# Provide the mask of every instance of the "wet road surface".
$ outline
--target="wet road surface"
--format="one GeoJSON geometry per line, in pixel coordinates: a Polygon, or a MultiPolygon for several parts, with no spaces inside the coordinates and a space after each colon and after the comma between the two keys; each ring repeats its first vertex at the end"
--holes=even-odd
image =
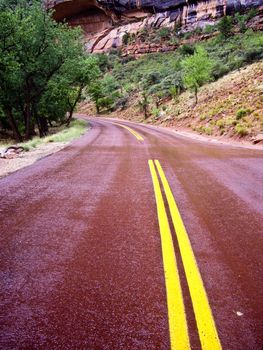
{"type": "Polygon", "coordinates": [[[36,349],[143,350],[192,349],[261,350],[263,346],[263,282],[262,278],[263,222],[263,151],[240,148],[193,140],[164,130],[121,121],[115,122],[91,119],[92,128],[87,134],[61,151],[0,180],[1,278],[1,312],[0,349],[36,349]]]}

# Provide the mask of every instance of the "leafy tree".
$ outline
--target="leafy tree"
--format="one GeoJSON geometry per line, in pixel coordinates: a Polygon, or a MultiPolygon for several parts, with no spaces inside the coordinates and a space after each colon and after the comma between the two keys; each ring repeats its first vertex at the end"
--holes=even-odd
{"type": "Polygon", "coordinates": [[[103,98],[103,89],[102,84],[100,80],[94,82],[89,86],[88,91],[89,94],[92,100],[95,104],[96,109],[97,113],[100,113],[100,109],[101,107],[100,103],[100,99],[103,98]]]}
{"type": "Polygon", "coordinates": [[[238,14],[235,14],[235,20],[237,23],[239,27],[239,31],[242,33],[244,33],[245,32],[247,28],[246,24],[247,20],[247,16],[243,15],[240,14],[240,13],[236,13],[238,14]]]}
{"type": "Polygon", "coordinates": [[[140,108],[143,112],[144,114],[144,118],[147,119],[148,115],[148,109],[150,102],[149,97],[145,91],[144,93],[143,91],[141,100],[139,100],[138,104],[140,108]]]}
{"type": "Polygon", "coordinates": [[[176,86],[172,86],[169,90],[170,93],[174,101],[177,101],[178,100],[179,90],[178,92],[178,87],[176,86]]]}
{"type": "Polygon", "coordinates": [[[223,16],[219,22],[218,25],[218,29],[223,37],[226,38],[232,35],[233,23],[233,18],[230,16],[223,16]]]}
{"type": "Polygon", "coordinates": [[[113,76],[109,74],[106,74],[103,79],[93,82],[90,86],[88,90],[88,92],[95,104],[97,113],[99,113],[103,109],[113,109],[115,103],[118,97],[120,97],[119,89],[119,85],[113,76]]]}
{"type": "Polygon", "coordinates": [[[100,76],[100,71],[98,65],[97,58],[90,55],[85,57],[77,57],[77,59],[68,61],[64,66],[62,70],[62,74],[68,87],[67,101],[69,114],[67,122],[68,127],[73,115],[74,110],[81,97],[84,87],[90,85],[94,81],[100,76]]]}
{"type": "Polygon", "coordinates": [[[198,47],[193,55],[186,58],[182,61],[183,75],[183,81],[186,87],[194,90],[195,94],[195,101],[197,105],[198,99],[197,95],[199,87],[212,79],[212,75],[213,61],[209,57],[206,51],[202,47],[198,47]]]}
{"type": "Polygon", "coordinates": [[[86,57],[81,40],[81,33],[79,29],[71,29],[65,24],[58,24],[52,19],[51,14],[45,11],[37,1],[13,1],[7,6],[8,2],[2,0],[0,16],[0,108],[3,112],[4,116],[13,132],[14,138],[21,142],[24,133],[27,140],[35,134],[35,125],[38,126],[40,137],[47,131],[47,121],[51,120],[51,109],[54,114],[53,119],[57,119],[56,114],[60,117],[62,112],[68,111],[71,120],[73,111],[85,85],[91,83],[92,78],[97,78],[99,71],[95,58],[86,57]],[[60,109],[56,113],[55,106],[59,105],[60,109]],[[62,89],[63,95],[58,92],[58,88],[62,89]]]}

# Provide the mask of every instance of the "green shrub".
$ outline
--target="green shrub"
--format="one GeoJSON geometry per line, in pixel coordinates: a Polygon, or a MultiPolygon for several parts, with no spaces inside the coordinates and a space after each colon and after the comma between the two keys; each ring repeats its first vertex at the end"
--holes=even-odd
{"type": "Polygon", "coordinates": [[[156,118],[158,118],[160,115],[160,110],[158,108],[154,108],[151,110],[151,114],[156,118]]]}
{"type": "Polygon", "coordinates": [[[197,27],[193,32],[193,34],[197,34],[198,35],[202,34],[203,31],[201,27],[197,27]]]}
{"type": "Polygon", "coordinates": [[[180,54],[184,56],[185,55],[193,55],[195,51],[195,46],[191,44],[183,44],[179,49],[180,54]]]}
{"type": "Polygon", "coordinates": [[[224,120],[222,119],[218,119],[220,120],[217,120],[216,125],[220,128],[218,129],[223,129],[225,125],[224,120]]]}
{"type": "Polygon", "coordinates": [[[216,29],[214,25],[206,25],[204,29],[203,28],[203,32],[206,34],[210,34],[213,33],[216,29]]]}
{"type": "Polygon", "coordinates": [[[170,30],[168,27],[164,27],[160,28],[157,32],[157,35],[162,39],[169,39],[171,31],[170,30]]]}
{"type": "Polygon", "coordinates": [[[179,90],[177,86],[171,86],[169,90],[171,97],[176,101],[178,98],[179,93],[178,89],[179,90]]]}
{"type": "Polygon", "coordinates": [[[248,131],[246,127],[239,124],[238,123],[235,127],[235,131],[238,135],[242,137],[243,136],[247,135],[248,133],[248,131]]]}
{"type": "Polygon", "coordinates": [[[99,110],[109,110],[113,108],[115,100],[112,96],[108,96],[100,98],[99,97],[98,102],[99,110]]]}
{"type": "Polygon", "coordinates": [[[183,39],[185,39],[186,40],[191,38],[193,34],[192,32],[187,32],[183,34],[183,39]]]}
{"type": "Polygon", "coordinates": [[[247,16],[245,15],[241,15],[240,13],[236,13],[234,18],[237,23],[239,27],[239,31],[242,33],[244,33],[245,32],[247,28],[246,24],[247,20],[247,16]]]}
{"type": "Polygon", "coordinates": [[[214,78],[216,80],[228,73],[230,70],[229,66],[220,62],[216,62],[213,67],[212,71],[212,75],[214,78]]]}
{"type": "Polygon", "coordinates": [[[211,127],[201,126],[197,129],[200,133],[204,134],[203,133],[207,135],[212,135],[212,129],[211,127]]]}
{"type": "Polygon", "coordinates": [[[180,42],[179,42],[178,38],[174,37],[173,37],[169,40],[169,44],[172,45],[179,45],[180,42]]]}
{"type": "Polygon", "coordinates": [[[239,120],[246,116],[247,115],[251,112],[250,109],[245,109],[241,108],[243,109],[239,109],[236,114],[236,119],[239,120]]]}
{"type": "Polygon", "coordinates": [[[248,11],[247,16],[247,20],[249,20],[256,16],[258,13],[258,9],[254,8],[252,8],[248,11]]]}
{"type": "Polygon", "coordinates": [[[123,45],[127,45],[129,43],[130,35],[130,34],[126,32],[123,36],[122,39],[122,41],[123,45]]]}
{"type": "Polygon", "coordinates": [[[217,27],[223,37],[226,38],[232,35],[233,23],[233,18],[230,16],[225,16],[221,18],[221,19],[218,23],[217,27]]]}

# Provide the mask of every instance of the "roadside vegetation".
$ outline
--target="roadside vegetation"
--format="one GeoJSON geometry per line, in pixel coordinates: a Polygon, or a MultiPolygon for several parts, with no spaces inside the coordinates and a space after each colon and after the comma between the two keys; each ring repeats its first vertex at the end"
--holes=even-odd
{"type": "MultiPolygon", "coordinates": [[[[198,28],[193,33],[183,33],[177,28],[163,28],[156,30],[143,30],[139,39],[134,36],[127,35],[122,39],[127,46],[139,40],[153,42],[163,42],[176,44],[177,48],[171,52],[161,52],[143,55],[139,57],[123,55],[123,50],[113,50],[107,55],[97,55],[100,67],[104,74],[103,78],[97,81],[92,93],[86,95],[86,101],[94,102],[96,106],[96,112],[117,116],[125,116],[126,111],[132,110],[133,115],[142,116],[136,120],[143,120],[147,122],[156,122],[161,121],[167,117],[176,120],[182,118],[186,118],[185,113],[181,114],[181,108],[175,107],[180,105],[180,101],[189,102],[192,109],[198,109],[199,100],[198,96],[200,88],[208,83],[214,82],[234,71],[238,71],[247,66],[263,59],[263,34],[259,31],[255,31],[248,27],[249,21],[258,13],[254,9],[245,14],[236,14],[234,18],[227,16],[223,17],[216,26],[210,26],[203,29],[198,28]],[[185,101],[186,96],[190,101],[185,101]],[[112,114],[115,110],[118,113],[112,114]]],[[[246,131],[239,124],[234,127],[233,133],[240,137],[250,134],[250,128],[246,131]]],[[[259,107],[258,106],[249,106],[247,116],[254,112],[258,114],[259,107]]],[[[213,134],[213,127],[203,133],[203,129],[196,130],[188,124],[190,128],[202,133],[213,134]]],[[[255,122],[260,124],[259,117],[255,122]]],[[[258,73],[263,75],[263,71],[258,73]]],[[[239,109],[243,109],[242,104],[239,109]]]]}
{"type": "Polygon", "coordinates": [[[40,138],[39,136],[34,137],[33,139],[25,142],[19,143],[18,146],[22,146],[25,151],[29,151],[32,149],[44,144],[51,143],[67,143],[79,137],[84,134],[87,128],[87,124],[85,121],[81,120],[73,120],[70,125],[69,127],[65,128],[65,126],[63,126],[57,129],[58,128],[52,128],[50,132],[50,135],[45,137],[40,138]],[[53,130],[54,134],[51,134],[53,130]]]}
{"type": "MultiPolygon", "coordinates": [[[[1,0],[0,5],[0,128],[1,138],[12,138],[18,142],[31,139],[36,136],[45,137],[49,134],[49,130],[54,124],[69,126],[77,103],[81,100],[83,90],[99,77],[101,73],[98,64],[97,58],[85,53],[80,28],[73,29],[62,23],[57,23],[52,19],[51,14],[43,9],[41,1],[7,0],[1,0]]],[[[37,144],[37,139],[33,139],[32,144],[37,144]]],[[[64,137],[68,133],[64,132],[64,137]]]]}

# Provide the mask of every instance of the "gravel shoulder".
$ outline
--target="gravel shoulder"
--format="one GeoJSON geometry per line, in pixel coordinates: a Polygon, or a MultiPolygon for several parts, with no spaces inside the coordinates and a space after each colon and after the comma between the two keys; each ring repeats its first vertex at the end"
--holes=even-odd
{"type": "Polygon", "coordinates": [[[14,156],[14,158],[9,158],[5,159],[0,157],[0,178],[4,177],[22,168],[30,165],[39,160],[60,150],[65,147],[69,143],[56,142],[58,143],[51,143],[39,145],[39,147],[31,150],[28,152],[23,152],[14,156]]]}
{"type": "MultiPolygon", "coordinates": [[[[0,158],[0,179],[20,169],[30,165],[41,159],[59,151],[88,131],[89,127],[86,121],[81,120],[81,115],[76,121],[72,123],[71,127],[67,129],[63,129],[58,132],[48,136],[44,139],[40,139],[38,138],[21,145],[25,150],[29,149],[28,151],[24,151],[20,153],[11,153],[6,156],[6,158],[0,158]],[[35,142],[34,146],[31,145],[35,142]],[[32,144],[29,146],[30,142],[32,144]]],[[[0,154],[7,148],[0,145],[0,154]]]]}

